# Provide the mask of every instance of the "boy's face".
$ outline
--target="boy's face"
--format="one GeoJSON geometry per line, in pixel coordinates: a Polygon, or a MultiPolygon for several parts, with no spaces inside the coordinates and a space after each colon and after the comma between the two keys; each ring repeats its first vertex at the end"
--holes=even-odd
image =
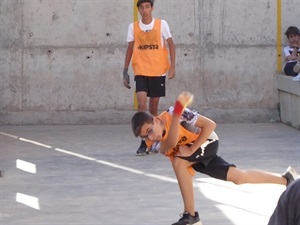
{"type": "Polygon", "coordinates": [[[152,14],[153,8],[149,2],[143,2],[145,3],[141,3],[138,8],[138,10],[143,19],[149,18],[149,19],[151,18],[152,20],[152,14]]]}
{"type": "Polygon", "coordinates": [[[153,123],[146,123],[142,126],[141,130],[140,135],[141,138],[151,140],[149,141],[155,142],[160,141],[162,138],[163,131],[163,127],[159,119],[155,117],[153,121],[153,123]]]}
{"type": "Polygon", "coordinates": [[[298,34],[290,34],[288,37],[290,43],[293,44],[298,44],[300,40],[300,35],[298,34]]]}

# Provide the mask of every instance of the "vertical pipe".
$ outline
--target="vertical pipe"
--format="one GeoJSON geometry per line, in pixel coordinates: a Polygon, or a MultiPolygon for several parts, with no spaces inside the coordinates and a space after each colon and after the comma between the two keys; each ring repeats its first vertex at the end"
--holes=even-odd
{"type": "MultiPolygon", "coordinates": [[[[136,5],[138,0],[134,0],[133,3],[134,1],[133,8],[133,13],[134,11],[133,15],[133,18],[134,22],[138,20],[138,11],[136,5]]],[[[137,110],[138,108],[138,106],[136,93],[134,90],[134,101],[133,106],[134,104],[134,109],[137,110]]],[[[134,77],[134,74],[133,75],[134,77]]]]}
{"type": "Polygon", "coordinates": [[[281,24],[282,26],[282,17],[281,19],[282,14],[282,10],[281,8],[282,4],[281,0],[277,0],[277,70],[280,74],[282,71],[282,34],[281,36],[282,29],[281,24]]]}

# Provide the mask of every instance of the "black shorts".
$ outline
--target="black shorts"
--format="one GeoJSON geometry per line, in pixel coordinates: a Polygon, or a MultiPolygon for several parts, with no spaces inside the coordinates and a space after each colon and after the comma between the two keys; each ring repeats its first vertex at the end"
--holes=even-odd
{"type": "Polygon", "coordinates": [[[188,157],[179,157],[185,159],[192,162],[196,162],[196,163],[192,165],[193,169],[198,172],[202,173],[214,178],[223,180],[227,181],[227,174],[229,167],[235,167],[235,165],[227,162],[221,157],[217,155],[218,148],[219,144],[218,140],[209,140],[210,142],[204,149],[200,148],[194,153],[190,156],[188,157]]]}
{"type": "Polygon", "coordinates": [[[164,97],[165,95],[166,90],[165,87],[165,82],[166,76],[153,77],[149,77],[140,75],[135,75],[135,84],[136,92],[139,92],[144,91],[142,92],[147,92],[147,97],[164,97]]]}
{"type": "Polygon", "coordinates": [[[297,63],[297,61],[293,62],[286,63],[286,64],[284,68],[284,71],[287,76],[294,76],[294,77],[298,75],[298,73],[294,72],[293,69],[294,67],[297,63]]]}

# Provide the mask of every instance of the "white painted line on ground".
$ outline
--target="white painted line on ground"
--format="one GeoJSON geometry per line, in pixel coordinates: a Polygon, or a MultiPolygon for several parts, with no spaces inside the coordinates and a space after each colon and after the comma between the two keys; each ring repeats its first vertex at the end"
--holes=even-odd
{"type": "Polygon", "coordinates": [[[1,134],[5,136],[14,138],[19,140],[22,141],[36,145],[47,148],[48,149],[52,149],[59,152],[70,155],[87,160],[92,161],[108,166],[126,171],[137,174],[142,175],[169,182],[176,183],[177,183],[177,180],[175,179],[163,176],[150,173],[146,173],[146,172],[117,164],[102,160],[98,160],[98,159],[83,155],[78,153],[63,149],[59,148],[56,148],[52,146],[35,141],[28,139],[1,132],[0,133],[1,134]]]}
{"type": "Polygon", "coordinates": [[[8,134],[9,133],[0,132],[1,135],[13,138],[18,139],[19,137],[14,135],[8,134]]]}
{"type": "Polygon", "coordinates": [[[34,144],[40,146],[47,148],[52,148],[52,146],[46,145],[42,143],[27,139],[23,138],[20,137],[19,140],[22,141],[34,144]]]}

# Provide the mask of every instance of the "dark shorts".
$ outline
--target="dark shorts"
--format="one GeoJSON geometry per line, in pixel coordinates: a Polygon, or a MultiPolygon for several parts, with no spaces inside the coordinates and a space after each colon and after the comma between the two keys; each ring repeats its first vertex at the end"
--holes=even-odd
{"type": "Polygon", "coordinates": [[[284,71],[287,76],[294,76],[294,77],[298,75],[298,73],[294,72],[293,69],[294,67],[297,63],[297,61],[293,62],[286,63],[286,64],[284,68],[284,71]]]}
{"type": "Polygon", "coordinates": [[[206,146],[204,149],[200,148],[192,155],[188,157],[184,158],[185,159],[192,162],[197,162],[192,166],[195,171],[202,173],[214,178],[223,180],[227,181],[227,174],[229,167],[235,167],[235,165],[227,162],[221,157],[217,155],[217,154],[219,143],[217,139],[206,146]]]}
{"type": "Polygon", "coordinates": [[[164,97],[165,95],[165,82],[166,76],[153,77],[149,77],[140,75],[135,75],[135,84],[136,92],[142,92],[140,91],[147,92],[147,97],[164,97]]]}

